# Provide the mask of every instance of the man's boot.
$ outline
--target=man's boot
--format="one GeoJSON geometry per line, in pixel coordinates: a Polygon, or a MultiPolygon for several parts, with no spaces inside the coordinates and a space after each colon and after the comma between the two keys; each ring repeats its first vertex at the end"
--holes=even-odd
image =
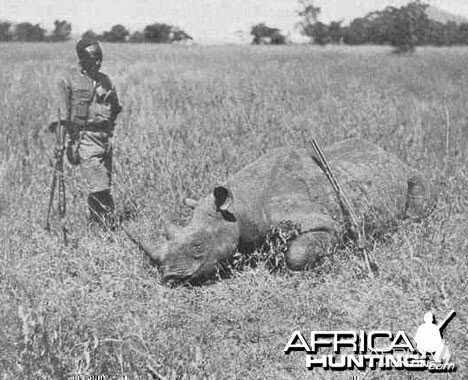
{"type": "Polygon", "coordinates": [[[113,198],[109,190],[103,190],[103,191],[92,193],[88,196],[89,220],[90,224],[97,224],[102,228],[106,230],[113,230],[117,227],[115,222],[114,211],[114,205],[113,198]]]}

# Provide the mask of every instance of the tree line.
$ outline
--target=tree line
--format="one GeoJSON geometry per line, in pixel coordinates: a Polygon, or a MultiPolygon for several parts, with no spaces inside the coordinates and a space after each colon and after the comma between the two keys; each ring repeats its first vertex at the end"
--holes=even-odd
{"type": "Polygon", "coordinates": [[[0,41],[3,42],[17,41],[22,42],[38,42],[47,41],[54,42],[65,41],[69,39],[71,34],[72,28],[71,24],[69,22],[62,20],[55,20],[54,25],[54,29],[49,33],[38,24],[32,24],[28,22],[19,23],[15,25],[8,21],[0,21],[0,41]]]}
{"type": "MultiPolygon", "coordinates": [[[[146,26],[142,31],[136,31],[132,33],[124,26],[120,24],[112,26],[111,29],[100,34],[96,33],[92,30],[87,30],[81,37],[90,37],[100,41],[116,43],[130,42],[135,43],[169,43],[193,40],[190,35],[178,27],[162,23],[154,23],[146,26]]],[[[15,41],[22,42],[63,42],[71,39],[72,24],[64,20],[55,20],[53,30],[48,32],[38,24],[32,24],[28,22],[20,23],[14,25],[8,21],[0,21],[0,42],[7,42],[15,41]]]]}
{"type": "Polygon", "coordinates": [[[154,23],[149,25],[148,25],[141,31],[136,31],[132,33],[124,26],[120,24],[115,25],[108,31],[98,34],[91,30],[86,31],[81,37],[90,37],[97,40],[118,43],[128,42],[135,43],[170,43],[188,41],[193,40],[192,36],[176,26],[163,23],[154,23]]]}
{"type": "MultiPolygon", "coordinates": [[[[447,46],[456,45],[468,45],[468,23],[458,23],[451,21],[444,23],[430,19],[426,12],[429,5],[419,0],[413,1],[406,5],[400,7],[388,6],[383,10],[371,12],[363,17],[352,20],[349,25],[343,27],[343,21],[333,21],[327,24],[319,20],[321,9],[315,6],[312,0],[298,0],[302,9],[297,13],[301,20],[297,25],[301,33],[310,39],[311,43],[319,45],[334,44],[360,45],[365,44],[390,45],[395,47],[398,52],[413,52],[416,46],[425,45],[447,46]]],[[[263,23],[255,25],[251,28],[252,44],[286,44],[286,38],[279,29],[270,27],[263,23]]]]}
{"type": "MultiPolygon", "coordinates": [[[[419,0],[415,0],[404,6],[399,7],[389,6],[382,10],[371,12],[363,17],[352,20],[349,25],[344,26],[342,20],[325,23],[319,20],[321,9],[315,6],[313,0],[298,0],[300,7],[298,14],[300,21],[297,26],[301,33],[309,39],[310,43],[321,45],[334,44],[360,45],[365,44],[390,45],[394,46],[398,52],[413,52],[416,46],[423,45],[449,46],[454,45],[468,45],[468,22],[458,23],[451,21],[443,23],[430,19],[426,12],[429,5],[419,0]]],[[[120,24],[112,26],[109,30],[99,34],[90,29],[81,36],[89,37],[102,41],[120,43],[126,42],[139,43],[168,43],[188,41],[193,40],[190,35],[178,27],[163,23],[153,23],[142,30],[131,33],[126,27],[120,24]]],[[[40,42],[44,41],[55,42],[67,41],[71,36],[72,24],[64,20],[55,20],[53,30],[48,33],[41,25],[25,22],[14,25],[8,21],[0,21],[0,41],[6,42],[13,41],[27,42],[32,41],[40,42]]],[[[287,39],[280,29],[260,23],[251,27],[252,44],[287,44],[287,39]]]]}

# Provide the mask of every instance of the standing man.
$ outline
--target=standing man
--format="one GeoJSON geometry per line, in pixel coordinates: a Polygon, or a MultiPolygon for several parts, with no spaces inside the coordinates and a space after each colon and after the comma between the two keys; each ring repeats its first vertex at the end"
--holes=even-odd
{"type": "Polygon", "coordinates": [[[116,222],[114,216],[114,204],[111,191],[112,153],[111,139],[114,131],[116,117],[122,111],[116,91],[107,75],[100,71],[103,56],[101,48],[98,42],[90,39],[80,39],[76,45],[76,51],[80,66],[68,70],[59,81],[58,101],[62,115],[65,113],[68,138],[67,139],[66,155],[70,163],[74,165],[80,165],[88,190],[89,225],[97,224],[105,229],[112,229],[116,227],[116,222]]]}

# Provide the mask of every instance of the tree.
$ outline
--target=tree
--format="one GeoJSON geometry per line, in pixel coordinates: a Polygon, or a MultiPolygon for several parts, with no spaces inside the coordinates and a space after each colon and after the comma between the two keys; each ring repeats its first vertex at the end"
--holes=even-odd
{"type": "Polygon", "coordinates": [[[312,27],[309,35],[312,39],[314,43],[323,46],[324,46],[332,41],[329,35],[329,27],[325,24],[319,21],[317,21],[312,27]]]}
{"type": "Polygon", "coordinates": [[[445,23],[444,39],[445,41],[444,45],[450,45],[448,46],[456,45],[462,43],[463,38],[462,31],[458,24],[453,21],[449,21],[445,23]]]}
{"type": "Polygon", "coordinates": [[[154,43],[171,43],[170,36],[172,29],[170,25],[162,23],[155,23],[150,25],[146,26],[143,32],[144,36],[144,41],[154,43]]]}
{"type": "Polygon", "coordinates": [[[302,8],[302,10],[298,12],[298,15],[303,18],[302,23],[305,25],[312,25],[318,22],[318,16],[319,16],[321,12],[321,8],[319,7],[315,7],[312,0],[299,0],[299,2],[302,8]]]}
{"type": "Polygon", "coordinates": [[[173,27],[172,32],[172,41],[170,42],[181,42],[191,40],[193,40],[193,38],[188,34],[184,31],[177,27],[173,27]]]}
{"type": "Polygon", "coordinates": [[[135,32],[131,34],[129,38],[129,42],[136,43],[143,43],[144,41],[144,35],[143,33],[139,31],[135,31],[135,32]]]}
{"type": "Polygon", "coordinates": [[[39,24],[33,25],[30,23],[26,22],[24,23],[17,24],[15,30],[14,35],[14,39],[18,41],[26,42],[45,41],[45,30],[39,24]]]}
{"type": "Polygon", "coordinates": [[[459,44],[462,44],[467,45],[468,43],[468,23],[461,23],[459,26],[459,44]]]}
{"type": "Polygon", "coordinates": [[[11,23],[6,21],[1,21],[0,24],[0,41],[3,42],[7,42],[12,40],[11,25],[11,23]]]}
{"type": "Polygon", "coordinates": [[[343,37],[343,29],[341,25],[343,21],[344,20],[340,20],[340,21],[331,21],[328,27],[328,35],[331,42],[335,43],[339,43],[342,41],[343,37]]]}
{"type": "Polygon", "coordinates": [[[286,43],[286,37],[282,34],[278,28],[273,28],[269,27],[264,23],[260,23],[253,26],[250,33],[253,37],[252,44],[267,44],[278,45],[286,43]]]}
{"type": "Polygon", "coordinates": [[[64,20],[60,21],[61,20],[55,20],[54,23],[54,29],[49,38],[50,40],[51,41],[56,42],[60,42],[69,40],[72,29],[72,24],[64,20]]]}
{"type": "Polygon", "coordinates": [[[302,21],[298,23],[299,28],[302,34],[310,38],[310,42],[319,45],[325,45],[329,43],[340,43],[343,39],[345,30],[343,29],[341,25],[343,21],[333,21],[328,25],[318,20],[322,8],[315,6],[312,0],[298,0],[302,8],[297,14],[302,18],[302,21]]]}
{"type": "MultiPolygon", "coordinates": [[[[352,44],[363,44],[367,43],[378,44],[389,44],[395,47],[395,51],[399,53],[413,52],[418,44],[433,43],[428,41],[433,41],[440,40],[440,30],[440,25],[430,20],[426,13],[427,5],[418,0],[410,3],[400,8],[389,6],[380,11],[375,11],[368,14],[363,18],[359,18],[352,21],[348,27],[344,28],[343,34],[345,43],[352,44]]],[[[455,30],[452,27],[452,32],[453,39],[457,39],[455,30]]]]}
{"type": "Polygon", "coordinates": [[[352,21],[348,27],[345,27],[343,33],[344,43],[352,45],[356,45],[363,44],[368,42],[368,35],[367,33],[369,21],[365,18],[357,18],[352,21]]]}
{"type": "Polygon", "coordinates": [[[146,26],[143,32],[144,38],[144,42],[155,43],[166,43],[179,42],[192,39],[192,37],[182,30],[177,27],[162,23],[155,23],[150,25],[146,26]]]}
{"type": "Polygon", "coordinates": [[[391,14],[392,24],[389,33],[389,41],[391,45],[395,47],[397,53],[412,53],[415,49],[422,31],[428,25],[428,18],[426,11],[428,4],[423,4],[420,0],[416,0],[400,8],[394,8],[391,14]]]}
{"type": "Polygon", "coordinates": [[[378,44],[385,44],[389,43],[390,39],[390,34],[394,26],[395,20],[395,16],[399,9],[392,6],[387,6],[384,10],[380,11],[371,12],[365,16],[366,23],[365,38],[367,43],[378,44]]]}
{"type": "Polygon", "coordinates": [[[298,25],[300,29],[302,34],[310,38],[311,43],[317,43],[323,45],[326,43],[326,25],[318,21],[318,17],[321,11],[320,7],[314,6],[313,0],[299,0],[300,5],[303,9],[297,13],[303,19],[298,25]]]}
{"type": "Polygon", "coordinates": [[[129,32],[123,25],[119,24],[113,26],[110,31],[107,31],[103,33],[102,38],[103,41],[110,42],[114,43],[125,42],[128,36],[129,36],[129,32]]]}

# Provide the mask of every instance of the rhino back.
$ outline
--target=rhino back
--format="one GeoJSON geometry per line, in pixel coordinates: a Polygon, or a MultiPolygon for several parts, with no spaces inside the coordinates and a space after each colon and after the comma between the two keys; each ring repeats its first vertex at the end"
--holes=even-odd
{"type": "MultiPolygon", "coordinates": [[[[314,159],[314,153],[307,149],[281,148],[271,151],[235,174],[226,184],[232,191],[234,198],[234,211],[240,226],[241,240],[254,246],[262,240],[271,225],[282,220],[289,220],[300,223],[308,230],[328,230],[337,232],[344,219],[336,194],[323,171],[314,159]]],[[[353,205],[360,219],[370,223],[384,223],[391,219],[401,217],[404,212],[407,193],[407,182],[411,170],[394,155],[371,143],[356,139],[351,139],[329,146],[324,152],[336,177],[353,205]]]]}
{"type": "Polygon", "coordinates": [[[326,149],[326,155],[331,157],[331,164],[344,190],[353,204],[358,216],[365,221],[376,224],[403,217],[408,190],[408,180],[416,171],[406,165],[395,155],[372,143],[356,139],[340,141],[326,149]]]}

